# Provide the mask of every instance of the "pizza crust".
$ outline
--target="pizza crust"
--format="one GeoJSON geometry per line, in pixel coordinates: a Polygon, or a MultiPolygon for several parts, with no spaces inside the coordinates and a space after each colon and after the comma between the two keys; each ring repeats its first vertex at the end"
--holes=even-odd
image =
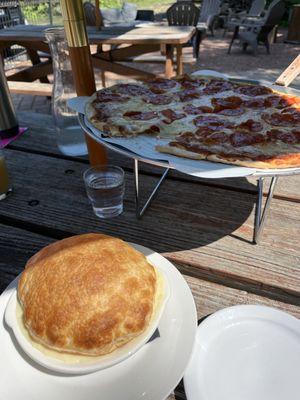
{"type": "Polygon", "coordinates": [[[124,136],[122,135],[121,135],[118,127],[108,123],[107,121],[100,121],[95,119],[96,113],[95,109],[92,104],[95,99],[97,98],[97,94],[95,92],[90,98],[86,104],[85,109],[85,115],[89,122],[97,129],[102,133],[106,134],[110,136],[124,136]]]}
{"type": "Polygon", "coordinates": [[[284,154],[286,155],[277,156],[267,161],[262,161],[252,160],[249,158],[240,158],[227,156],[223,156],[215,154],[198,153],[187,150],[182,146],[179,145],[175,146],[166,145],[162,146],[156,146],[156,150],[160,152],[186,158],[197,160],[204,160],[221,163],[240,166],[252,168],[263,169],[279,169],[296,167],[300,167],[300,153],[284,154]]]}
{"type": "Polygon", "coordinates": [[[186,158],[197,160],[203,160],[207,159],[207,155],[203,153],[197,153],[189,151],[180,146],[177,147],[168,145],[160,146],[162,145],[158,145],[154,148],[159,152],[173,155],[181,157],[186,158]]]}

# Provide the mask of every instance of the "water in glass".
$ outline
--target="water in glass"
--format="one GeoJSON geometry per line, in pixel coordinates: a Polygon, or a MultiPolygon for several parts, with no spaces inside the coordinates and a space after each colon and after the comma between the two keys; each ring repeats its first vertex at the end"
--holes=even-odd
{"type": "Polygon", "coordinates": [[[95,167],[87,170],[84,176],[87,194],[92,204],[94,212],[99,218],[108,218],[116,216],[122,213],[123,209],[124,183],[124,174],[122,169],[117,167],[95,167]]]}

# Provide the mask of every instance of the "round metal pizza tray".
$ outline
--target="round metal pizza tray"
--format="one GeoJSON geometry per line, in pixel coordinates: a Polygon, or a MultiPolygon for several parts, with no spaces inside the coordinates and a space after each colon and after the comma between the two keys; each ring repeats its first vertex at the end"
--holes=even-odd
{"type": "MultiPolygon", "coordinates": [[[[174,166],[170,165],[167,161],[150,158],[145,157],[138,154],[129,150],[122,146],[108,142],[103,138],[99,135],[97,135],[87,126],[85,122],[85,118],[83,114],[79,112],[78,116],[80,125],[83,130],[93,139],[97,142],[103,145],[109,149],[118,153],[122,155],[139,161],[157,166],[164,168],[175,169],[174,166]]],[[[277,176],[287,176],[300,174],[300,167],[298,168],[283,169],[261,170],[255,170],[257,171],[248,175],[250,176],[260,177],[277,176]]],[[[100,130],[98,134],[101,134],[100,130]]]]}

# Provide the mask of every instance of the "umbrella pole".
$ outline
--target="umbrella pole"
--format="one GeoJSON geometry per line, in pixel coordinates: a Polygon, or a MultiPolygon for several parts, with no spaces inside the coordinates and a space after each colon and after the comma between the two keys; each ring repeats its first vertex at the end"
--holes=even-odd
{"type": "Polygon", "coordinates": [[[99,30],[101,29],[102,21],[100,10],[100,2],[99,0],[95,0],[95,11],[96,25],[99,30]]]}
{"type": "MultiPolygon", "coordinates": [[[[91,96],[96,90],[93,68],[91,58],[86,29],[85,22],[82,0],[61,0],[61,6],[67,40],[72,68],[75,87],[78,96],[91,96]]],[[[106,163],[107,159],[106,152],[103,146],[102,146],[88,136],[88,135],[85,136],[88,148],[89,158],[91,165],[106,163]]]]}

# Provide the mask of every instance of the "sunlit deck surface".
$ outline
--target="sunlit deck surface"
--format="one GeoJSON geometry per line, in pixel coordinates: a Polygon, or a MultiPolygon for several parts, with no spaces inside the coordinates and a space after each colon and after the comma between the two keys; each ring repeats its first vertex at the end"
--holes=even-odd
{"type": "MultiPolygon", "coordinates": [[[[171,171],[150,208],[141,220],[137,220],[135,214],[133,179],[133,161],[109,151],[109,162],[123,167],[126,172],[125,212],[120,216],[103,222],[96,218],[87,199],[81,174],[88,166],[87,158],[73,158],[62,155],[56,147],[54,128],[50,111],[50,101],[43,97],[36,97],[15,95],[14,100],[21,126],[29,126],[29,131],[5,150],[14,190],[12,195],[0,204],[0,268],[1,274],[0,291],[4,290],[10,281],[22,271],[28,258],[44,246],[58,239],[92,231],[118,236],[127,241],[138,243],[161,253],[177,266],[188,282],[195,298],[199,318],[225,307],[237,304],[262,304],[279,308],[300,318],[300,176],[280,177],[260,244],[252,245],[254,207],[257,195],[255,178],[239,178],[218,180],[198,179],[171,171]]],[[[258,56],[244,55],[236,48],[231,56],[226,55],[227,42],[218,36],[203,42],[198,65],[187,64],[186,72],[201,68],[212,69],[249,77],[260,77],[275,79],[299,52],[299,47],[278,43],[272,47],[270,57],[260,48],[258,56]]],[[[141,194],[144,199],[155,184],[161,173],[160,169],[142,163],[141,194]]],[[[180,384],[176,391],[177,399],[184,399],[183,388],[180,384]]],[[[107,73],[109,84],[122,79],[107,73]]]]}

